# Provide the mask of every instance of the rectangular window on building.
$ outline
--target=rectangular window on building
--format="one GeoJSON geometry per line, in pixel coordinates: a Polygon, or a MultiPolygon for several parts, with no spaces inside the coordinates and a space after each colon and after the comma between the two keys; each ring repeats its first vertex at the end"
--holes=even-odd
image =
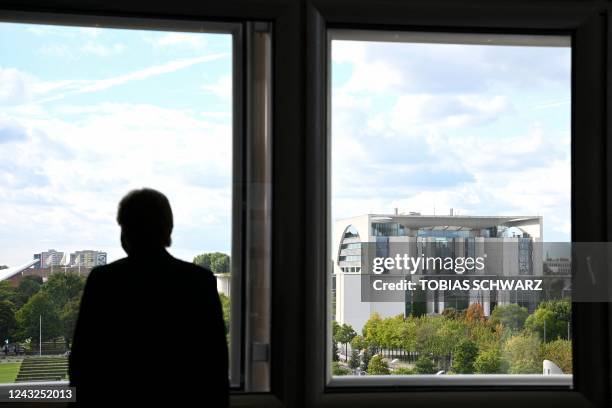
{"type": "Polygon", "coordinates": [[[228,341],[232,332],[232,384],[240,384],[240,333],[230,325],[230,280],[241,264],[233,261],[241,248],[235,245],[240,214],[233,205],[241,176],[240,131],[236,129],[235,97],[236,25],[181,23],[173,27],[171,23],[152,22],[144,29],[106,28],[14,23],[0,23],[0,214],[0,306],[4,324],[0,328],[1,355],[0,383],[30,380],[21,364],[33,355],[57,355],[57,367],[46,380],[67,379],[65,352],[69,350],[83,284],[92,268],[124,258],[116,216],[118,201],[130,190],[148,186],[167,195],[174,212],[174,228],[170,253],[175,257],[207,267],[214,272],[221,297],[228,341]],[[73,287],[70,297],[54,298],[53,281],[63,281],[73,287]]]}
{"type": "Polygon", "coordinates": [[[571,238],[571,38],[564,36],[553,36],[329,30],[331,178],[330,304],[329,384],[342,386],[377,385],[544,385],[569,387],[572,383],[571,298],[571,259],[567,252],[571,238]],[[360,274],[347,272],[347,268],[358,268],[360,274]],[[543,291],[525,285],[541,285],[543,291]]]}

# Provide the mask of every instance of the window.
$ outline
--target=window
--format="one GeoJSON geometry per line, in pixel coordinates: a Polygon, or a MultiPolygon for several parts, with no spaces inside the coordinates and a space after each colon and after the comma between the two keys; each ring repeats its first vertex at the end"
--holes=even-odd
{"type": "MultiPolygon", "coordinates": [[[[339,270],[332,263],[343,248],[347,255],[379,253],[387,257],[417,238],[416,253],[426,257],[435,250],[426,243],[435,242],[439,251],[478,257],[482,239],[530,239],[535,235],[502,224],[470,227],[452,222],[418,225],[394,221],[394,215],[410,216],[449,215],[452,206],[459,217],[485,213],[466,211],[469,200],[435,201],[419,211],[417,206],[389,202],[397,195],[396,186],[433,187],[431,174],[420,173],[407,180],[396,176],[393,189],[358,188],[347,194],[331,183],[342,170],[369,186],[383,170],[365,176],[358,170],[384,150],[386,158],[376,163],[395,168],[399,154],[421,153],[429,140],[424,137],[407,152],[380,138],[381,131],[372,135],[370,147],[383,140],[390,149],[373,149],[351,159],[346,170],[339,168],[333,144],[338,140],[338,108],[330,112],[338,94],[332,90],[332,76],[348,76],[355,53],[342,63],[332,62],[332,40],[387,47],[394,42],[400,49],[411,44],[438,49],[438,45],[475,46],[492,37],[491,48],[512,44],[519,55],[540,42],[539,50],[564,48],[570,54],[566,64],[549,63],[550,70],[571,66],[571,96],[567,94],[568,103],[534,110],[534,116],[571,107],[571,215],[556,221],[567,221],[573,242],[606,242],[611,235],[608,186],[611,153],[607,147],[609,107],[609,2],[568,2],[563,0],[503,1],[461,0],[461,5],[444,1],[313,0],[208,2],[83,2],[32,0],[20,3],[6,0],[0,7],[2,21],[159,30],[171,32],[220,32],[232,35],[233,160],[234,192],[233,224],[232,247],[232,267],[231,330],[242,330],[242,343],[232,332],[232,349],[233,385],[262,393],[233,393],[232,404],[248,406],[432,406],[462,405],[529,406],[545,400],[550,405],[579,407],[608,405],[610,381],[609,356],[609,303],[576,302],[575,262],[563,255],[550,253],[543,268],[558,279],[549,281],[545,290],[553,296],[572,296],[572,375],[556,381],[552,375],[524,374],[484,375],[466,382],[470,374],[421,377],[417,374],[332,376],[332,324],[341,306],[334,292],[362,295],[343,286],[336,274],[365,275],[372,269],[360,260],[339,270]],[[398,222],[397,235],[377,235],[351,217],[355,236],[345,237],[332,223],[358,207],[380,225],[398,222]],[[445,32],[449,41],[432,40],[432,32],[445,32]],[[331,243],[344,238],[358,238],[342,247],[331,243]],[[565,276],[575,273],[570,286],[565,276]],[[371,249],[361,242],[375,243],[371,249]]],[[[468,307],[462,291],[432,290],[433,299],[427,297],[428,291],[417,291],[402,299],[404,316],[468,307]]],[[[498,150],[485,155],[470,150],[449,170],[447,156],[429,162],[439,175],[473,166],[475,158],[521,162],[522,156],[500,156],[498,150]]],[[[539,200],[517,195],[506,197],[508,205],[534,205],[535,210],[519,216],[542,216],[544,229],[551,227],[550,216],[537,210],[546,206],[539,200]]],[[[387,91],[395,89],[393,69],[377,75],[380,58],[370,58],[370,69],[357,84],[383,79],[387,91]]],[[[515,70],[522,70],[525,81],[537,80],[530,60],[503,72],[509,79],[515,70]]],[[[534,303],[528,293],[516,291],[511,302],[529,308],[534,303]]],[[[531,276],[528,251],[521,260],[517,245],[512,264],[523,262],[526,279],[531,276]]],[[[488,306],[493,311],[508,299],[489,291],[488,306]]],[[[430,75],[446,70],[453,56],[448,54],[444,64],[427,66],[430,75]]],[[[438,177],[437,191],[452,191],[445,181],[458,181],[453,177],[438,177]]],[[[378,86],[347,102],[359,102],[376,92],[378,86]]],[[[370,119],[369,109],[363,111],[350,126],[370,119]]],[[[351,344],[338,343],[337,352],[350,355],[351,344]]],[[[384,113],[392,112],[390,107],[376,101],[371,106],[384,113]]],[[[567,190],[549,204],[568,203],[567,190]]],[[[400,362],[409,357],[405,349],[393,350],[400,362]]],[[[488,186],[505,187],[502,179],[486,180],[488,186]]],[[[548,241],[562,240],[545,230],[540,234],[548,241]]],[[[531,254],[545,254],[535,242],[531,254]]],[[[482,209],[496,197],[485,197],[482,209]]],[[[517,104],[523,109],[531,101],[526,99],[517,104]]],[[[570,152],[567,145],[556,145],[558,149],[570,152]]],[[[352,135],[356,141],[365,126],[352,135]]],[[[543,83],[530,90],[541,92],[543,83]]],[[[399,52],[397,57],[406,59],[407,53],[399,52]]],[[[467,70],[455,70],[454,78],[467,70]]],[[[360,312],[346,307],[345,313],[360,312]]],[[[0,229],[6,218],[0,216],[0,229]]],[[[476,83],[482,76],[473,74],[476,83]]]]}
{"type": "Polygon", "coordinates": [[[331,385],[461,384],[482,385],[514,385],[518,379],[536,385],[572,385],[572,359],[571,328],[568,295],[545,298],[530,290],[498,288],[496,281],[512,276],[523,282],[544,275],[544,250],[571,239],[570,197],[571,167],[571,45],[569,37],[340,30],[329,30],[331,111],[331,254],[338,254],[339,235],[350,225],[359,232],[362,249],[356,265],[362,267],[359,275],[340,268],[349,256],[332,259],[333,300],[330,355],[331,385]],[[415,286],[408,288],[379,289],[382,282],[399,283],[401,279],[415,286]],[[544,359],[557,365],[559,375],[542,375],[544,359]],[[554,309],[561,310],[544,328],[540,317],[554,309]],[[397,257],[405,257],[403,273],[397,257]],[[455,265],[450,273],[446,262],[455,265]]]}
{"type": "MultiPolygon", "coordinates": [[[[74,19],[90,26],[0,23],[0,105],[0,147],[3,153],[0,165],[0,210],[3,214],[0,256],[3,315],[9,315],[10,325],[1,329],[4,351],[11,364],[2,364],[4,382],[31,380],[67,380],[64,354],[69,348],[83,285],[92,268],[124,257],[115,220],[118,201],[131,189],[146,187],[158,189],[168,197],[173,208],[175,226],[169,251],[175,257],[205,266],[214,272],[222,302],[230,351],[230,380],[234,388],[245,388],[242,310],[251,306],[242,299],[245,242],[256,240],[248,261],[252,281],[267,279],[269,240],[269,116],[269,25],[249,24],[249,65],[243,65],[242,48],[244,33],[242,24],[173,22],[164,20],[74,19]],[[261,98],[259,105],[245,104],[258,121],[250,126],[249,142],[258,146],[245,154],[242,74],[246,66],[258,83],[245,94],[254,100],[261,98]],[[58,368],[47,378],[34,377],[27,371],[27,359],[38,354],[52,356],[58,368]],[[62,297],[53,281],[72,287],[71,297],[57,302],[62,297]],[[257,216],[257,225],[250,224],[250,216],[257,216]],[[251,225],[247,237],[244,225],[251,225]]],[[[267,390],[266,348],[269,313],[267,306],[268,286],[256,285],[251,296],[259,309],[250,326],[258,332],[249,336],[264,351],[248,369],[257,370],[257,381],[248,383],[251,390],[267,390]]]]}

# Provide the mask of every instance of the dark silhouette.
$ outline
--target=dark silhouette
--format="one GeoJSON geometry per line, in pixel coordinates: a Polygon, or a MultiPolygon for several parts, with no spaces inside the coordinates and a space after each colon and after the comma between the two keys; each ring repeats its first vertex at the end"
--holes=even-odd
{"type": "Polygon", "coordinates": [[[164,248],[170,246],[173,217],[169,202],[163,194],[151,189],[134,190],[124,197],[119,205],[117,220],[121,228],[121,243],[128,256],[110,264],[94,268],[88,277],[81,303],[69,360],[70,383],[76,387],[77,404],[111,401],[119,405],[126,401],[189,401],[194,405],[209,407],[224,407],[228,405],[228,353],[221,307],[214,277],[211,272],[201,267],[173,258],[164,248]],[[169,355],[162,346],[169,341],[180,343],[180,353],[169,355]]]}

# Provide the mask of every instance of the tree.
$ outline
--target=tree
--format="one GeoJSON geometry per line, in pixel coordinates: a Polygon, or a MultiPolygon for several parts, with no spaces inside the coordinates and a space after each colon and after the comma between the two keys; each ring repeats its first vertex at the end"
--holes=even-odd
{"type": "Polygon", "coordinates": [[[416,361],[414,371],[418,374],[434,374],[437,372],[437,368],[433,361],[430,357],[425,355],[421,355],[416,361]]]}
{"type": "Polygon", "coordinates": [[[75,298],[64,305],[59,312],[59,316],[62,334],[66,345],[70,348],[74,333],[74,331],[80,308],[80,298],[75,298]]]}
{"type": "Polygon", "coordinates": [[[504,358],[509,362],[509,374],[534,374],[542,372],[542,359],[540,351],[540,342],[537,334],[529,333],[520,333],[509,338],[504,345],[503,350],[504,358]]]}
{"type": "Polygon", "coordinates": [[[351,355],[349,361],[349,366],[351,369],[355,369],[359,368],[360,364],[361,364],[359,352],[357,349],[352,349],[351,355]]]}
{"type": "Polygon", "coordinates": [[[333,362],[339,361],[339,353],[337,344],[334,340],[332,343],[332,361],[335,361],[333,362]]]}
{"type": "Polygon", "coordinates": [[[470,374],[474,372],[474,362],[478,353],[478,348],[475,343],[469,340],[461,340],[457,345],[454,352],[453,358],[452,369],[455,373],[462,374],[470,374]]]}
{"type": "Polygon", "coordinates": [[[361,366],[361,370],[363,371],[367,371],[371,359],[374,353],[372,351],[370,347],[367,348],[363,350],[361,366]]]}
{"type": "Polygon", "coordinates": [[[37,293],[41,289],[43,282],[41,276],[32,275],[28,275],[23,278],[20,282],[17,288],[16,293],[16,305],[18,308],[27,303],[30,298],[37,293]]]}
{"type": "Polygon", "coordinates": [[[338,342],[338,334],[340,330],[341,326],[340,325],[337,321],[333,320],[332,323],[332,360],[335,361],[339,361],[339,357],[338,342]]]}
{"type": "Polygon", "coordinates": [[[542,357],[553,362],[566,374],[572,373],[572,345],[570,340],[558,339],[542,345],[542,357]]]}
{"type": "Polygon", "coordinates": [[[382,323],[382,320],[379,314],[375,312],[370,317],[367,322],[363,325],[362,332],[363,336],[368,343],[372,345],[380,346],[380,327],[382,323]]]}
{"type": "Polygon", "coordinates": [[[539,334],[542,339],[548,342],[561,338],[567,339],[568,329],[568,325],[571,320],[571,304],[566,300],[553,300],[543,302],[539,305],[535,312],[526,319],[525,323],[525,327],[534,333],[539,334]]]}
{"type": "Polygon", "coordinates": [[[468,306],[468,307],[466,311],[466,321],[470,322],[474,322],[478,321],[480,322],[485,321],[484,310],[481,304],[479,303],[473,303],[468,306]]]}
{"type": "Polygon", "coordinates": [[[219,296],[222,307],[223,318],[225,326],[225,330],[226,336],[229,335],[230,321],[230,314],[231,312],[230,307],[231,305],[229,297],[222,293],[219,293],[219,296]]]}
{"type": "Polygon", "coordinates": [[[356,333],[351,325],[344,323],[337,332],[336,341],[345,345],[345,355],[348,360],[348,345],[351,341],[356,335],[356,333]]]}
{"type": "Polygon", "coordinates": [[[456,319],[461,318],[462,314],[463,313],[458,312],[455,308],[451,307],[447,307],[443,310],[442,315],[443,316],[450,319],[456,319]]]}
{"type": "Polygon", "coordinates": [[[214,252],[210,253],[205,253],[195,256],[193,260],[194,264],[201,266],[210,270],[214,273],[230,273],[230,257],[226,254],[219,252],[214,252]]]}
{"type": "Polygon", "coordinates": [[[50,299],[57,307],[59,311],[68,303],[80,298],[85,285],[85,279],[84,277],[74,273],[67,273],[57,272],[50,275],[46,283],[42,286],[41,290],[48,294],[50,299]]]}
{"type": "Polygon", "coordinates": [[[227,254],[219,254],[211,260],[211,271],[215,273],[230,273],[230,258],[227,254]]]}
{"type": "Polygon", "coordinates": [[[16,302],[17,298],[17,294],[16,289],[12,286],[10,281],[6,280],[0,282],[0,301],[8,301],[14,304],[16,302]]]}
{"type": "Polygon", "coordinates": [[[526,308],[515,304],[511,304],[504,306],[496,306],[490,316],[489,322],[493,325],[501,324],[506,328],[515,331],[521,330],[522,329],[529,314],[526,308]]]}
{"type": "Polygon", "coordinates": [[[42,315],[42,336],[43,340],[47,340],[56,338],[62,333],[59,315],[56,305],[47,293],[41,291],[30,298],[26,304],[16,313],[16,318],[20,337],[25,339],[29,338],[38,340],[39,336],[40,318],[42,315]]]}
{"type": "Polygon", "coordinates": [[[15,306],[11,302],[3,299],[0,303],[0,341],[3,343],[5,339],[10,339],[12,338],[17,325],[15,315],[15,306]]]}
{"type": "Polygon", "coordinates": [[[367,347],[367,343],[364,338],[360,335],[356,335],[351,341],[351,349],[354,350],[361,350],[367,347]]]}
{"type": "Polygon", "coordinates": [[[332,323],[332,337],[335,339],[339,331],[341,326],[340,325],[337,321],[333,320],[332,323]]]}
{"type": "Polygon", "coordinates": [[[367,372],[371,375],[387,375],[391,373],[389,369],[388,364],[381,355],[377,354],[372,357],[369,362],[367,372]]]}
{"type": "Polygon", "coordinates": [[[474,362],[474,372],[481,374],[496,374],[505,372],[503,362],[501,351],[499,346],[495,346],[481,350],[478,354],[474,362]]]}

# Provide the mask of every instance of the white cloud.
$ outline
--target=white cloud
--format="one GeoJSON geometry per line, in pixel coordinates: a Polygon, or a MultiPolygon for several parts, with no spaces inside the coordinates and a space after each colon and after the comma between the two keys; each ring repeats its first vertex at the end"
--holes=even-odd
{"type": "Polygon", "coordinates": [[[232,75],[223,75],[217,79],[217,81],[212,84],[202,86],[202,89],[215,95],[223,100],[230,100],[232,95],[232,75]]]}
{"type": "Polygon", "coordinates": [[[36,97],[33,102],[36,103],[43,103],[60,100],[70,95],[89,93],[102,91],[134,81],[142,80],[163,74],[175,72],[195,65],[217,60],[227,57],[230,54],[224,53],[218,53],[190,58],[185,58],[172,60],[162,64],[152,66],[139,70],[113,77],[97,80],[76,80],[44,81],[21,74],[19,77],[13,71],[6,74],[12,81],[10,86],[14,88],[23,85],[32,97],[36,97]]]}
{"type": "Polygon", "coordinates": [[[49,182],[38,187],[30,183],[16,190],[5,183],[0,183],[0,210],[9,222],[0,226],[0,235],[9,236],[16,241],[26,241],[30,244],[19,250],[10,242],[3,243],[8,252],[3,252],[3,263],[15,264],[54,243],[57,249],[110,248],[111,257],[122,256],[122,251],[118,247],[118,230],[114,221],[117,202],[128,190],[145,186],[156,188],[168,195],[175,213],[175,249],[185,257],[193,248],[229,249],[229,232],[231,205],[231,124],[216,122],[208,122],[196,113],[145,105],[103,103],[98,105],[76,106],[61,106],[51,114],[22,112],[19,116],[13,111],[13,120],[29,130],[28,142],[3,148],[7,158],[4,162],[16,170],[41,168],[49,182]],[[79,114],[79,121],[59,120],[56,113],[79,114]],[[212,231],[209,236],[201,231],[212,231]]]}
{"type": "Polygon", "coordinates": [[[347,42],[334,45],[332,59],[343,81],[334,84],[332,104],[332,171],[333,217],[342,218],[359,214],[391,212],[395,207],[408,211],[447,213],[451,207],[462,214],[481,215],[544,215],[545,239],[568,239],[570,226],[570,156],[569,101],[570,81],[569,70],[554,71],[552,79],[542,77],[550,74],[550,60],[566,61],[565,49],[557,54],[548,50],[526,51],[531,59],[527,65],[524,55],[514,49],[493,47],[484,49],[455,46],[421,46],[393,44],[347,42]],[[537,110],[550,107],[558,108],[552,113],[537,110]]]}
{"type": "Polygon", "coordinates": [[[28,84],[34,79],[32,77],[14,68],[4,68],[0,67],[0,105],[10,105],[23,103],[29,96],[28,84]]]}

